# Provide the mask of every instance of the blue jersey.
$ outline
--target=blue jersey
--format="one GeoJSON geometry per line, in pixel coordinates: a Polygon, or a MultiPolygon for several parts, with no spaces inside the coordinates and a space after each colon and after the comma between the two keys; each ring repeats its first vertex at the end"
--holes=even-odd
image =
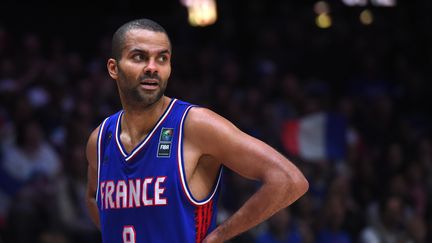
{"type": "Polygon", "coordinates": [[[96,198],[99,212],[103,242],[175,243],[201,242],[205,236],[216,227],[216,207],[219,191],[222,168],[213,188],[207,198],[203,200],[196,200],[192,195],[186,182],[183,157],[183,130],[185,118],[192,105],[173,98],[168,107],[149,134],[128,154],[120,141],[121,121],[123,110],[107,118],[100,126],[97,145],[98,161],[98,185],[96,198]]]}

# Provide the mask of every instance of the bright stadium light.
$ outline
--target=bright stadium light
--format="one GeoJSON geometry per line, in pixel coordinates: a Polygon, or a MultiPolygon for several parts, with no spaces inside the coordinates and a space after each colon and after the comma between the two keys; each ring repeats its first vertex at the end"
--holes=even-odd
{"type": "Polygon", "coordinates": [[[368,0],[341,0],[348,6],[366,6],[368,2],[368,0]]]}
{"type": "Polygon", "coordinates": [[[330,14],[330,8],[329,4],[325,1],[319,1],[315,3],[313,9],[316,14],[315,21],[316,25],[320,28],[325,29],[330,28],[332,24],[332,20],[330,14]]]}
{"type": "Polygon", "coordinates": [[[392,7],[396,6],[396,0],[371,0],[371,3],[376,6],[388,7],[392,7]]]}
{"type": "Polygon", "coordinates": [[[373,15],[371,11],[367,9],[366,9],[362,11],[360,15],[360,22],[364,25],[371,25],[373,22],[373,15]]]}
{"type": "Polygon", "coordinates": [[[342,1],[345,5],[353,7],[354,6],[365,6],[369,4],[369,3],[375,6],[382,7],[392,7],[396,6],[397,2],[397,0],[342,0],[342,1]]]}
{"type": "Polygon", "coordinates": [[[332,20],[329,14],[324,13],[317,16],[315,21],[317,26],[320,28],[325,29],[330,28],[332,24],[332,20]]]}
{"type": "Polygon", "coordinates": [[[210,25],[215,23],[217,19],[217,11],[216,4],[215,0],[181,0],[181,2],[188,10],[188,18],[190,25],[195,26],[201,26],[201,27],[210,25]]]}
{"type": "Polygon", "coordinates": [[[330,8],[327,2],[323,1],[319,1],[314,4],[314,12],[318,15],[322,14],[326,14],[330,12],[330,8]]]}

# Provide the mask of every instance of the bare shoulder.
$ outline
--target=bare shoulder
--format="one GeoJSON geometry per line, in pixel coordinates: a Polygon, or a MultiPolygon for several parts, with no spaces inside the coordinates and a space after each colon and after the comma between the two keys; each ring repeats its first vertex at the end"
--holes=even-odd
{"type": "Polygon", "coordinates": [[[211,110],[206,108],[199,107],[195,107],[190,110],[185,122],[185,132],[188,137],[189,138],[203,145],[207,145],[211,144],[216,143],[221,139],[226,139],[229,137],[233,136],[237,133],[241,133],[241,131],[232,123],[225,118],[211,110]]]}
{"type": "Polygon", "coordinates": [[[228,161],[234,161],[230,157],[239,152],[251,149],[249,145],[255,143],[255,139],[239,129],[231,122],[225,118],[207,108],[196,107],[191,109],[186,119],[185,130],[185,137],[197,147],[202,154],[210,155],[220,161],[224,161],[225,164],[228,161]]]}
{"type": "Polygon", "coordinates": [[[194,107],[190,110],[186,120],[186,126],[194,129],[201,130],[203,129],[208,132],[221,132],[226,129],[231,130],[238,130],[230,121],[220,115],[209,109],[201,107],[194,107]]]}
{"type": "Polygon", "coordinates": [[[189,112],[187,119],[189,123],[194,123],[192,124],[196,125],[200,123],[205,123],[209,120],[207,119],[216,119],[220,118],[220,115],[207,108],[201,107],[192,107],[189,112]]]}

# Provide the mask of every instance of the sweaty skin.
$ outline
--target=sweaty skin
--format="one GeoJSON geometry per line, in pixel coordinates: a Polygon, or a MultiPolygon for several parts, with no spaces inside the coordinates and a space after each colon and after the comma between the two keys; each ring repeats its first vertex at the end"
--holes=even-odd
{"type": "MultiPolygon", "coordinates": [[[[259,181],[263,184],[259,190],[250,197],[241,208],[207,236],[203,242],[223,242],[253,227],[268,218],[281,209],[290,205],[307,191],[309,184],[297,167],[286,158],[268,145],[257,139],[252,137],[241,131],[226,119],[206,108],[193,107],[190,111],[185,121],[184,134],[184,157],[186,180],[193,196],[198,200],[204,199],[210,192],[215,181],[221,164],[246,178],[259,181]]],[[[171,47],[168,39],[164,33],[145,30],[131,30],[128,34],[121,60],[109,59],[107,66],[111,77],[117,81],[124,112],[121,122],[122,129],[120,139],[125,148],[129,153],[149,133],[172,99],[163,95],[171,70],[170,62],[171,52],[171,47]],[[149,79],[142,81],[145,73],[158,75],[159,79],[149,79]],[[156,86],[148,86],[149,81],[156,82],[156,86]]],[[[97,184],[97,168],[96,145],[99,127],[92,132],[88,141],[86,152],[89,164],[88,171],[87,203],[92,219],[96,225],[100,227],[97,205],[95,200],[97,184]]]]}

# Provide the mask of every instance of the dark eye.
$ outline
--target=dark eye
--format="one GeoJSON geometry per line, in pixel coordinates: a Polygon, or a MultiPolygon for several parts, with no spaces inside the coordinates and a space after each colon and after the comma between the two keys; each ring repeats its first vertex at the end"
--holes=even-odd
{"type": "Polygon", "coordinates": [[[168,57],[165,55],[161,55],[163,56],[159,56],[158,59],[159,62],[163,63],[167,61],[168,61],[168,57]]]}
{"type": "Polygon", "coordinates": [[[145,56],[142,54],[134,54],[132,58],[136,61],[140,61],[145,60],[145,56]]]}

